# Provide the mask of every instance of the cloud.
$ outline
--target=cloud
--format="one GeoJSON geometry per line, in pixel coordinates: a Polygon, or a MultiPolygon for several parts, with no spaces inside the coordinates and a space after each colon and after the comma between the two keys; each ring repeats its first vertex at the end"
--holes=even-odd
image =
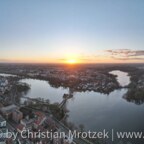
{"type": "Polygon", "coordinates": [[[121,60],[144,60],[144,50],[137,50],[123,49],[118,49],[116,50],[106,50],[106,51],[110,56],[111,57],[114,59],[121,60]]]}

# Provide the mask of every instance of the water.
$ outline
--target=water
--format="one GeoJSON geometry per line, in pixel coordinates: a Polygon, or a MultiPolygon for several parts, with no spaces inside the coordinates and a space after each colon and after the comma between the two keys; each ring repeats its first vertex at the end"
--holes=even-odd
{"type": "Polygon", "coordinates": [[[112,71],[109,73],[117,76],[117,79],[119,83],[122,87],[127,86],[130,82],[130,76],[129,78],[128,73],[117,70],[113,71],[112,71]]]}
{"type": "Polygon", "coordinates": [[[35,98],[42,98],[46,100],[47,99],[51,100],[50,101],[50,103],[52,103],[59,102],[63,100],[63,95],[65,92],[66,94],[68,90],[61,87],[59,88],[54,88],[49,85],[47,81],[40,80],[30,79],[24,79],[22,80],[21,81],[21,82],[28,83],[31,87],[31,89],[26,96],[26,97],[35,98]]]}
{"type": "MultiPolygon", "coordinates": [[[[76,92],[72,98],[67,101],[66,106],[66,107],[69,111],[68,116],[69,114],[68,120],[78,126],[79,124],[83,124],[84,125],[86,130],[97,131],[101,131],[104,129],[110,131],[113,129],[116,131],[143,131],[144,123],[143,125],[144,119],[144,104],[140,105],[137,105],[134,103],[127,102],[123,97],[123,96],[127,91],[128,90],[123,88],[123,89],[116,90],[109,94],[110,95],[103,94],[97,93],[99,92],[76,92]]],[[[39,98],[49,99],[51,103],[60,102],[64,99],[62,97],[64,93],[68,93],[68,89],[58,88],[54,88],[49,85],[48,82],[39,80],[27,79],[25,79],[21,82],[25,82],[31,85],[31,89],[26,96],[32,98],[36,98],[41,97],[39,98]]],[[[127,73],[126,73],[119,71],[112,71],[113,74],[118,75],[117,79],[120,84],[120,85],[125,86],[129,84],[130,80],[130,78],[127,73]]],[[[135,141],[138,142],[138,140],[135,141]]],[[[141,142],[138,143],[141,144],[141,142]]]]}
{"type": "Polygon", "coordinates": [[[74,98],[68,102],[67,106],[70,111],[69,114],[69,121],[71,121],[77,124],[84,124],[85,128],[88,130],[96,130],[100,131],[104,129],[106,129],[110,131],[112,128],[116,130],[126,131],[135,130],[138,128],[142,128],[144,119],[143,115],[144,109],[144,105],[139,106],[134,104],[135,103],[129,103],[124,99],[122,98],[123,94],[125,94],[127,90],[125,89],[121,89],[123,90],[116,90],[109,95],[106,95],[93,92],[83,93],[79,93],[75,94],[74,98]]]}
{"type": "Polygon", "coordinates": [[[7,77],[11,77],[9,76],[13,77],[16,77],[16,75],[9,74],[1,73],[0,72],[0,76],[7,77]]]}

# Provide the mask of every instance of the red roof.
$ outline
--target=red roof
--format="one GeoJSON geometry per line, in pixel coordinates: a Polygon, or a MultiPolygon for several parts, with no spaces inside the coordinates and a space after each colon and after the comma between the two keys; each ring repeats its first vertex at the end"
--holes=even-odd
{"type": "Polygon", "coordinates": [[[45,115],[43,113],[39,112],[35,112],[35,116],[36,114],[38,117],[37,121],[36,119],[34,123],[38,125],[40,125],[41,121],[45,118],[45,115]]]}
{"type": "Polygon", "coordinates": [[[23,124],[19,124],[17,127],[18,130],[22,131],[23,130],[25,126],[23,124]]]}
{"type": "Polygon", "coordinates": [[[38,112],[33,113],[39,117],[43,117],[45,115],[41,112],[40,112],[36,111],[38,112]]]}

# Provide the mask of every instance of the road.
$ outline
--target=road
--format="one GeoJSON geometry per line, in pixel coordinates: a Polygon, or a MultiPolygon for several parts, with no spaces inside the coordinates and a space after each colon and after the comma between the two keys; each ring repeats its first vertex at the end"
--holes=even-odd
{"type": "MultiPolygon", "coordinates": [[[[51,117],[55,122],[56,124],[63,132],[68,133],[69,133],[70,129],[65,126],[64,124],[59,121],[53,116],[51,117]]],[[[74,138],[74,142],[77,144],[92,144],[92,143],[85,139],[81,138],[74,138]]],[[[15,96],[17,93],[17,89],[15,89],[15,94],[13,96],[13,103],[16,103],[14,104],[20,107],[21,106],[17,104],[15,100],[15,96]]],[[[51,114],[52,113],[44,112],[47,117],[48,115],[48,118],[51,114]]],[[[37,111],[39,109],[30,108],[29,109],[37,111]]]]}
{"type": "MultiPolygon", "coordinates": [[[[69,133],[70,129],[65,126],[64,124],[59,121],[53,116],[52,117],[51,113],[45,112],[42,113],[46,113],[44,114],[48,117],[51,117],[55,122],[58,127],[59,127],[62,132],[69,133]]],[[[74,142],[77,144],[92,144],[92,143],[85,139],[81,138],[74,138],[74,142]]],[[[34,111],[38,111],[38,109],[30,108],[29,106],[29,109],[34,111]]]]}

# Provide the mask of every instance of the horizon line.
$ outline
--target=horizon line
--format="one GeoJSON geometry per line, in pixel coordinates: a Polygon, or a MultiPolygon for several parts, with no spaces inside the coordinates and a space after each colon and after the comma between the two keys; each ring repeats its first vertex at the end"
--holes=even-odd
{"type": "Polygon", "coordinates": [[[119,63],[121,62],[115,63],[110,63],[112,62],[104,63],[100,62],[96,63],[77,63],[73,64],[65,63],[49,63],[35,62],[0,62],[0,64],[29,64],[27,65],[32,64],[39,64],[43,65],[47,64],[52,65],[86,65],[90,64],[88,65],[102,64],[144,64],[144,62],[123,62],[119,63]]]}

